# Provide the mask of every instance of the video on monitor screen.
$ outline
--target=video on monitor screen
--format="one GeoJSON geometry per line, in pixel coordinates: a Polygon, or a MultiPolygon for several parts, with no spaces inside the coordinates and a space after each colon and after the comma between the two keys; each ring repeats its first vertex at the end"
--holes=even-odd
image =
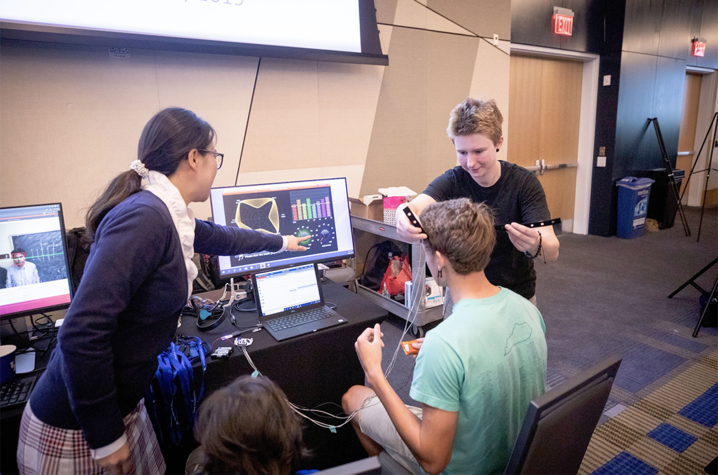
{"type": "Polygon", "coordinates": [[[61,204],[51,204],[4,208],[0,208],[0,318],[8,318],[25,315],[29,315],[67,307],[71,300],[71,287],[66,254],[66,249],[61,204]]]}
{"type": "Polygon", "coordinates": [[[211,193],[213,219],[217,224],[255,230],[271,234],[303,236],[308,238],[300,243],[308,248],[306,252],[265,252],[219,257],[220,275],[245,274],[268,268],[308,262],[319,262],[350,257],[354,256],[354,249],[345,178],[330,179],[218,188],[213,189],[211,193]]]}

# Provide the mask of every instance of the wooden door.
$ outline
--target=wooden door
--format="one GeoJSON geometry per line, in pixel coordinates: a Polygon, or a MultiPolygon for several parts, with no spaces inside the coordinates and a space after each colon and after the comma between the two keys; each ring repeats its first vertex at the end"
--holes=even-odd
{"type": "MultiPolygon", "coordinates": [[[[696,128],[702,81],[702,76],[698,74],[687,73],[685,82],[678,148],[678,154],[676,162],[676,169],[681,169],[685,171],[685,175],[681,185],[681,193],[684,195],[683,204],[687,204],[688,196],[688,192],[683,192],[696,154],[699,150],[694,150],[696,132],[696,128]]],[[[696,183],[701,183],[701,180],[696,180],[696,183]]],[[[702,153],[706,152],[705,147],[702,153]]]]}
{"type": "Polygon", "coordinates": [[[544,165],[538,175],[544,189],[552,219],[560,217],[565,224],[564,229],[572,230],[576,188],[576,168],[578,164],[578,149],[583,63],[579,62],[518,55],[512,54],[510,64],[509,116],[511,124],[508,151],[508,161],[530,169],[537,169],[537,160],[544,165]]]}

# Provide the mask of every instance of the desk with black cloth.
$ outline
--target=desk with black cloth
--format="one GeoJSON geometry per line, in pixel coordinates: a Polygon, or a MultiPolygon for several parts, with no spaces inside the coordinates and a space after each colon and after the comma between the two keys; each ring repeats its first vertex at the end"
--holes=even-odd
{"type": "MultiPolygon", "coordinates": [[[[0,473],[4,475],[18,473],[16,461],[16,456],[21,418],[26,404],[15,404],[17,405],[7,406],[0,408],[0,473]]],[[[35,370],[28,374],[22,374],[15,376],[18,378],[25,378],[31,375],[35,375],[38,379],[43,372],[49,361],[52,351],[57,343],[53,343],[49,350],[42,355],[40,353],[36,354],[35,366],[35,370]]]]}
{"type": "MultiPolygon", "coordinates": [[[[354,342],[365,328],[380,322],[387,317],[387,311],[332,281],[322,282],[325,301],[336,304],[336,311],[347,319],[348,323],[280,342],[265,331],[243,333],[240,337],[253,339],[253,344],[246,349],[257,369],[279,385],[293,404],[312,409],[326,403],[335,403],[321,408],[337,415],[341,412],[341,397],[352,385],[364,384],[364,374],[354,349],[354,342]]],[[[323,469],[367,457],[349,424],[337,429],[336,434],[305,420],[305,442],[314,455],[306,464],[306,468],[323,469]]],[[[208,359],[205,377],[205,397],[215,390],[227,385],[239,376],[253,372],[242,351],[236,347],[229,359],[208,359]]],[[[197,336],[210,344],[219,337],[239,330],[230,323],[228,313],[224,322],[214,330],[203,332],[198,330],[194,319],[184,317],[176,333],[190,336],[197,336]]],[[[188,446],[183,443],[178,453],[165,454],[169,473],[178,473],[177,462],[185,463],[188,446]]],[[[238,327],[254,326],[258,321],[256,312],[239,312],[232,309],[238,327]]],[[[201,366],[197,363],[194,368],[195,383],[199,385],[202,375],[201,366]]],[[[221,292],[215,291],[199,295],[205,298],[219,298],[221,292]]],[[[233,341],[218,341],[213,347],[233,345],[233,341]]],[[[341,420],[324,420],[322,421],[339,426],[341,420]]]]}

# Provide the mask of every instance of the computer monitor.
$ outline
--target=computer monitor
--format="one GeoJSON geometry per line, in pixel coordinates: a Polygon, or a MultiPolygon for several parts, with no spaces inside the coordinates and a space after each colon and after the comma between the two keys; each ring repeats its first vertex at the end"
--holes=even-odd
{"type": "Polygon", "coordinates": [[[69,307],[72,297],[72,289],[67,254],[62,208],[60,203],[0,208],[0,289],[0,320],[42,313],[69,307]]]}
{"type": "Polygon", "coordinates": [[[214,188],[210,193],[213,221],[218,224],[256,230],[272,234],[304,236],[312,236],[301,243],[308,248],[306,252],[268,252],[218,257],[220,278],[224,278],[255,273],[264,270],[284,266],[351,258],[355,254],[346,181],[345,177],[313,180],[214,188]]]}

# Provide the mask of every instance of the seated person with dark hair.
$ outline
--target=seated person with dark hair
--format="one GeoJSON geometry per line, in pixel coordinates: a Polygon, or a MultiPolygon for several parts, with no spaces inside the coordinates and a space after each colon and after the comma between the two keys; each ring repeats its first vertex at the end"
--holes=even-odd
{"type": "Polygon", "coordinates": [[[496,240],[493,217],[487,206],[463,198],[428,205],[421,213],[420,219],[428,239],[423,242],[428,267],[439,285],[451,287],[455,301],[453,315],[428,333],[419,347],[410,394],[422,407],[405,406],[384,376],[381,365],[383,343],[380,325],[365,330],[358,338],[355,347],[370,387],[354,386],[344,396],[342,402],[346,414],[359,410],[352,422],[360,441],[370,455],[378,455],[382,449],[413,473],[480,474],[503,473],[531,400],[544,392],[547,360],[544,322],[537,308],[524,298],[510,290],[492,285],[483,274],[496,240]]]}
{"type": "Polygon", "coordinates": [[[195,436],[201,446],[190,455],[186,467],[186,475],[213,474],[292,474],[307,452],[303,443],[301,421],[287,403],[285,393],[267,377],[242,376],[229,385],[213,393],[201,404],[195,425],[195,436]]]}
{"type": "Polygon", "coordinates": [[[8,288],[40,283],[40,279],[38,274],[37,267],[31,262],[26,262],[26,253],[24,249],[20,248],[17,248],[11,251],[11,256],[13,260],[13,266],[11,266],[7,269],[6,286],[8,288]]]}

